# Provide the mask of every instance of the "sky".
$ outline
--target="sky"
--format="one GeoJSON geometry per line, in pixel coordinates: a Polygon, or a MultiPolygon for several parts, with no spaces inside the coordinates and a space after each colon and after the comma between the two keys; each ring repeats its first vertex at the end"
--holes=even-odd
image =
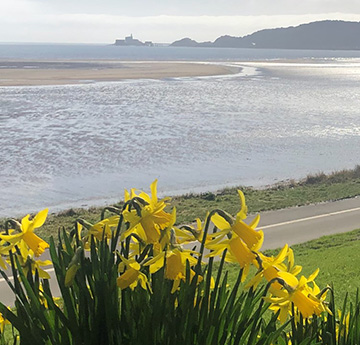
{"type": "Polygon", "coordinates": [[[39,42],[70,43],[112,43],[117,39],[121,39],[131,34],[142,41],[149,40],[158,43],[170,43],[185,37],[189,37],[199,42],[206,41],[213,41],[218,37],[224,35],[243,36],[262,29],[269,28],[294,26],[314,21],[328,19],[339,20],[360,21],[360,1],[356,0],[213,0],[133,0],[129,1],[117,0],[0,0],[0,42],[39,42]]]}

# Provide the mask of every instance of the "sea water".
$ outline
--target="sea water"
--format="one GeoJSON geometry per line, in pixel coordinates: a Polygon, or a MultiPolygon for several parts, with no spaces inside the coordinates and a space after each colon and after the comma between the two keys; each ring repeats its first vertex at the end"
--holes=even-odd
{"type": "MultiPolygon", "coordinates": [[[[360,162],[359,144],[360,126],[360,64],[357,52],[266,51],[252,52],[262,57],[250,56],[251,50],[227,49],[207,49],[209,60],[238,66],[240,73],[233,75],[211,77],[171,78],[156,80],[127,80],[116,82],[102,82],[77,85],[12,87],[0,87],[0,216],[11,216],[48,207],[53,211],[70,207],[98,205],[121,199],[125,188],[137,187],[146,189],[155,178],[159,178],[159,189],[164,195],[215,190],[224,186],[243,185],[261,186],[292,178],[297,179],[312,173],[353,167],[360,162]],[[235,53],[248,55],[247,58],[234,58],[235,53]],[[271,59],[283,59],[275,64],[271,59]]],[[[201,61],[201,53],[195,49],[184,49],[193,61],[201,61]]],[[[0,49],[0,59],[15,60],[20,56],[0,49]]],[[[58,58],[76,59],[67,49],[57,53],[58,58]]],[[[35,60],[44,57],[36,50],[29,49],[32,53],[24,57],[35,60]]],[[[164,60],[172,60],[167,54],[174,54],[162,47],[164,60]]],[[[97,46],[97,53],[87,58],[104,59],[97,46]]],[[[83,59],[84,50],[78,47],[77,57],[83,59]]],[[[52,50],[47,59],[53,59],[56,55],[52,50]]],[[[155,49],[151,54],[162,54],[155,49]]],[[[184,57],[178,53],[178,61],[184,57]]],[[[24,52],[17,51],[23,58],[24,52]]]]}
{"type": "Polygon", "coordinates": [[[61,59],[74,59],[83,60],[87,59],[108,60],[118,60],[145,61],[149,60],[164,61],[168,60],[207,61],[245,61],[281,59],[325,59],[360,58],[360,51],[337,51],[315,50],[259,49],[235,48],[213,48],[197,47],[199,48],[162,46],[154,47],[141,47],[131,46],[127,47],[117,46],[110,44],[81,44],[17,44],[19,43],[10,44],[0,43],[0,59],[29,59],[33,60],[42,59],[48,59],[52,60],[61,59]]]}

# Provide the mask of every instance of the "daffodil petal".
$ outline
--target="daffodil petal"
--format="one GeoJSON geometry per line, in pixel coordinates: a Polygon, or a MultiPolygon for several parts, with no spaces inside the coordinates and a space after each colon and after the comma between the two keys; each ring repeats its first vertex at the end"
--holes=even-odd
{"type": "Polygon", "coordinates": [[[33,230],[34,229],[41,227],[44,223],[48,214],[48,209],[45,209],[41,211],[37,213],[37,214],[32,221],[33,226],[33,230]]]}
{"type": "Polygon", "coordinates": [[[222,230],[229,229],[230,231],[231,226],[225,219],[218,214],[214,214],[211,218],[211,220],[218,229],[222,230]]]}
{"type": "Polygon", "coordinates": [[[247,213],[248,209],[246,204],[245,199],[244,193],[240,190],[238,190],[238,193],[240,198],[241,204],[241,208],[239,212],[237,214],[237,220],[241,220],[246,219],[247,215],[247,213]]]}

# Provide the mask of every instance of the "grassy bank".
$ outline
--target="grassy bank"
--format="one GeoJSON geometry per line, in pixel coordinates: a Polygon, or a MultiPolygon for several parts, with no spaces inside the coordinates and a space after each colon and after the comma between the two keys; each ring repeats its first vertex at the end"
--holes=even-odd
{"type": "Polygon", "coordinates": [[[265,189],[257,189],[244,187],[228,188],[216,193],[207,193],[196,195],[188,195],[174,198],[172,203],[177,209],[177,218],[180,223],[187,222],[194,219],[196,216],[204,217],[207,210],[218,208],[228,211],[231,214],[236,214],[239,209],[239,199],[236,190],[240,189],[244,192],[250,213],[255,213],[263,211],[279,209],[295,206],[305,205],[320,202],[354,197],[360,194],[360,165],[354,169],[338,171],[328,175],[321,173],[314,175],[309,175],[305,178],[299,181],[292,181],[271,186],[265,189]]]}
{"type": "MultiPolygon", "coordinates": [[[[326,175],[322,173],[315,175],[310,175],[300,181],[292,181],[272,186],[265,189],[257,189],[246,187],[240,187],[229,188],[213,193],[191,194],[172,198],[171,207],[176,207],[177,211],[177,223],[180,224],[192,222],[197,217],[204,219],[206,212],[215,208],[220,208],[232,214],[236,214],[239,209],[239,201],[237,189],[241,189],[245,194],[248,207],[250,213],[265,211],[309,204],[333,200],[348,198],[360,195],[360,165],[351,170],[345,170],[326,175]]],[[[44,227],[36,231],[40,236],[48,240],[51,235],[56,235],[59,228],[71,229],[76,219],[81,218],[94,223],[98,221],[101,209],[97,208],[92,208],[88,209],[72,209],[55,214],[49,215],[44,227]]],[[[0,229],[4,227],[4,220],[0,222],[0,229]]]]}
{"type": "MultiPolygon", "coordinates": [[[[335,300],[337,308],[341,309],[346,293],[349,293],[348,297],[350,301],[355,302],[356,289],[360,287],[360,260],[359,256],[360,248],[360,228],[359,229],[346,233],[322,237],[305,243],[292,246],[295,254],[295,261],[297,265],[301,265],[303,269],[301,273],[307,277],[318,268],[320,269],[316,282],[321,289],[329,285],[333,285],[335,293],[335,300]]],[[[238,264],[228,264],[229,282],[230,286],[235,283],[239,269],[238,264]]],[[[269,250],[264,253],[268,255],[276,255],[280,249],[275,250],[269,250]]],[[[255,268],[252,272],[255,273],[255,268]]]]}
{"type": "Polygon", "coordinates": [[[360,288],[360,260],[359,256],[360,248],[360,228],[351,232],[329,236],[325,236],[316,240],[310,241],[306,243],[293,246],[296,262],[303,267],[303,273],[307,276],[316,268],[321,269],[317,281],[320,287],[324,287],[328,284],[333,284],[336,295],[336,301],[339,307],[348,291],[350,300],[355,301],[356,288],[360,288]]]}

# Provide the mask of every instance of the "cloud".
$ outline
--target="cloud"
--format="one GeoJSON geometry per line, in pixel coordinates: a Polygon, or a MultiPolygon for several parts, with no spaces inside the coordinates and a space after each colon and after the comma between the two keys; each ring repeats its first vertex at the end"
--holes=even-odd
{"type": "Polygon", "coordinates": [[[26,16],[28,17],[34,15],[39,15],[44,14],[44,7],[40,4],[36,2],[32,1],[24,0],[1,0],[0,5],[0,17],[18,19],[16,18],[21,18],[26,16]]]}
{"type": "MultiPolygon", "coordinates": [[[[23,3],[33,4],[37,7],[41,7],[49,13],[58,14],[63,14],[72,13],[77,14],[84,13],[95,14],[100,13],[118,15],[133,17],[140,16],[138,17],[165,15],[178,16],[200,16],[205,15],[212,16],[219,15],[223,16],[232,15],[286,15],[317,14],[324,13],[324,9],[329,13],[356,13],[360,14],[360,2],[356,0],[276,0],[196,0],[135,0],[129,1],[107,0],[22,0],[23,3]]],[[[3,1],[10,2],[10,0],[0,0],[3,1]]]]}
{"type": "MultiPolygon", "coordinates": [[[[187,36],[199,41],[213,41],[219,36],[227,34],[235,36],[242,36],[264,28],[285,27],[318,20],[329,19],[338,19],[360,21],[360,15],[354,14],[331,13],[327,14],[293,15],[268,15],[246,16],[171,16],[167,15],[151,16],[140,16],[134,17],[103,14],[62,14],[58,15],[33,13],[28,15],[29,8],[23,7],[16,16],[8,16],[0,12],[0,41],[7,42],[24,42],[28,41],[35,42],[58,42],[81,43],[111,43],[117,38],[121,38],[131,33],[142,41],[151,40],[157,42],[172,42],[187,36]]],[[[25,2],[16,0],[18,2],[25,2]]]]}

